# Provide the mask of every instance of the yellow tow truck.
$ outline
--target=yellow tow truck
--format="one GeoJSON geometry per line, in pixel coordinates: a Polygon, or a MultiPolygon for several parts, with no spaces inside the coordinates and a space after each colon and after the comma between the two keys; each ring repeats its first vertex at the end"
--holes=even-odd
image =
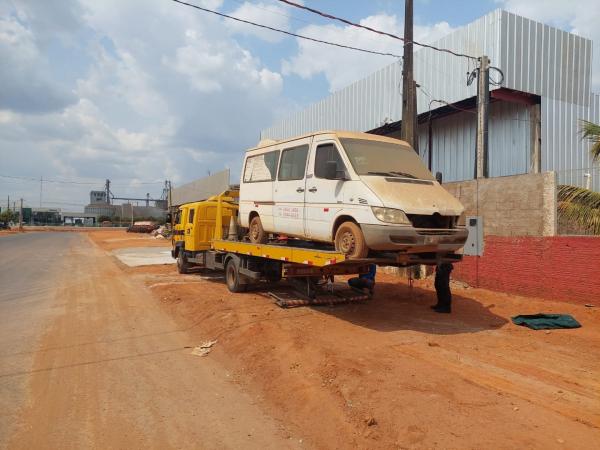
{"type": "MultiPolygon", "coordinates": [[[[256,244],[244,239],[238,227],[238,206],[239,190],[232,189],[203,201],[187,203],[180,206],[172,218],[172,257],[176,259],[179,273],[185,274],[197,268],[224,271],[227,287],[232,292],[243,292],[251,285],[263,282],[275,283],[284,278],[296,289],[294,295],[282,292],[269,292],[280,306],[294,306],[319,303],[336,303],[367,300],[370,296],[349,289],[345,284],[343,290],[333,288],[333,276],[367,273],[370,264],[393,266],[407,266],[417,264],[431,264],[432,260],[423,260],[421,256],[408,254],[364,259],[349,259],[344,254],[316,243],[292,239],[283,239],[274,243],[256,244]]],[[[453,255],[450,262],[456,262],[461,255],[453,255]]]]}

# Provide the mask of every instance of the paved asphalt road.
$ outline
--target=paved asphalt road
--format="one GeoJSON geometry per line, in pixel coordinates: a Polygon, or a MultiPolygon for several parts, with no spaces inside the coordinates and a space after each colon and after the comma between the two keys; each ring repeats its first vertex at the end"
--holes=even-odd
{"type": "Polygon", "coordinates": [[[0,437],[8,436],[16,419],[19,407],[26,397],[27,377],[19,375],[31,371],[34,353],[45,326],[56,314],[54,300],[55,280],[65,266],[65,255],[73,244],[82,242],[82,236],[74,233],[26,233],[0,237],[0,412],[0,437]]]}
{"type": "Polygon", "coordinates": [[[113,257],[96,246],[82,233],[44,232],[0,237],[0,448],[22,449],[43,448],[287,448],[296,447],[285,437],[282,423],[259,408],[250,394],[231,382],[227,370],[214,360],[191,355],[189,349],[199,344],[188,331],[179,327],[145,286],[128,275],[113,257]]]}

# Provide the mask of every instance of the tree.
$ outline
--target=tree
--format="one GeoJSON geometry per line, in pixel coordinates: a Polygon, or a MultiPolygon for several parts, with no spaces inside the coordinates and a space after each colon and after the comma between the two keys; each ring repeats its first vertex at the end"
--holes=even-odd
{"type": "MultiPolygon", "coordinates": [[[[595,234],[600,234],[600,193],[598,192],[576,186],[568,185],[560,185],[558,191],[558,209],[559,215],[567,221],[575,224],[595,234]]],[[[591,141],[590,153],[594,162],[600,161],[600,125],[587,121],[583,120],[580,122],[582,138],[591,141]]]]}
{"type": "Polygon", "coordinates": [[[589,140],[592,144],[590,151],[592,157],[594,162],[600,161],[600,125],[587,121],[583,120],[581,122],[581,130],[583,138],[589,140]]]}
{"type": "Polygon", "coordinates": [[[0,222],[6,222],[6,223],[10,222],[14,222],[18,220],[18,213],[15,211],[11,211],[13,210],[6,209],[0,213],[0,222]]]}

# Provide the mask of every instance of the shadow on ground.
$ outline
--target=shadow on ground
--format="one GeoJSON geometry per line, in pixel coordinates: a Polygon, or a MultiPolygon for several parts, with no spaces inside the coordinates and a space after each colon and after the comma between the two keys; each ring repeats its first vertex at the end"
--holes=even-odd
{"type": "MultiPolygon", "coordinates": [[[[312,306],[310,308],[320,313],[346,321],[358,326],[381,332],[390,332],[402,330],[411,330],[424,333],[444,335],[481,332],[500,328],[508,322],[505,318],[494,313],[490,309],[493,305],[486,307],[476,300],[462,295],[453,294],[453,312],[449,314],[441,314],[435,312],[429,307],[437,302],[435,291],[409,286],[403,283],[380,282],[372,299],[364,303],[312,306]]],[[[268,294],[270,290],[285,288],[286,282],[277,284],[261,283],[250,287],[247,293],[262,296],[270,302],[274,301],[268,294]]],[[[202,278],[208,281],[223,284],[224,280],[222,275],[212,276],[204,272],[202,278]]]]}
{"type": "Polygon", "coordinates": [[[453,312],[449,314],[441,314],[435,312],[429,307],[436,303],[436,295],[434,291],[415,287],[411,288],[404,284],[388,283],[377,284],[375,295],[368,303],[353,305],[342,305],[334,307],[313,307],[318,311],[365,328],[385,332],[408,330],[434,334],[450,334],[473,333],[500,328],[508,322],[505,318],[496,314],[476,300],[464,296],[453,294],[453,312]]]}

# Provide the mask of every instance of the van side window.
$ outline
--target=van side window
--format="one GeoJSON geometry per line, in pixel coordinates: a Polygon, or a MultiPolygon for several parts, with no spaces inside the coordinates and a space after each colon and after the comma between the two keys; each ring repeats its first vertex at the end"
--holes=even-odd
{"type": "Polygon", "coordinates": [[[246,160],[243,179],[245,183],[248,182],[273,181],[275,179],[277,167],[277,163],[279,158],[279,151],[277,150],[266,153],[248,157],[246,160]]]}
{"type": "Polygon", "coordinates": [[[182,223],[181,220],[182,219],[181,214],[181,210],[177,210],[176,214],[175,215],[175,222],[176,224],[180,224],[182,223]]]}
{"type": "Polygon", "coordinates": [[[342,171],[346,169],[340,155],[336,147],[332,142],[327,144],[323,144],[318,146],[316,151],[315,158],[315,162],[314,173],[317,178],[325,178],[325,164],[330,161],[336,162],[337,166],[337,171],[342,171]]]}
{"type": "Polygon", "coordinates": [[[283,150],[280,163],[278,179],[279,181],[300,180],[304,178],[306,167],[306,160],[307,160],[309,145],[303,145],[298,147],[283,150]]]}
{"type": "Polygon", "coordinates": [[[195,210],[193,208],[189,210],[188,223],[193,223],[194,215],[195,210]]]}

